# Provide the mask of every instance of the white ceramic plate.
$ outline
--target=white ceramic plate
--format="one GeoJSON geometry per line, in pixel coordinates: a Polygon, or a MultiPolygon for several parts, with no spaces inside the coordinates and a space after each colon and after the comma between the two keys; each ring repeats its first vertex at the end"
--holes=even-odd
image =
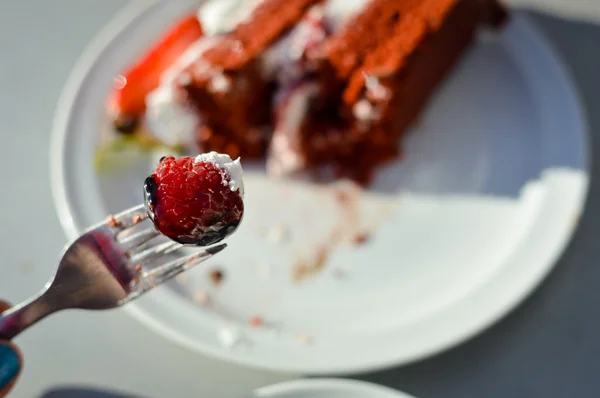
{"type": "MultiPolygon", "coordinates": [[[[520,303],[546,276],[570,239],[585,201],[588,181],[585,119],[567,71],[543,37],[524,15],[516,14],[501,35],[482,36],[434,98],[418,125],[406,140],[404,160],[382,171],[370,192],[358,193],[348,187],[320,186],[294,181],[277,181],[266,178],[259,165],[246,164],[247,212],[242,227],[228,242],[230,246],[209,265],[190,272],[188,280],[161,287],[127,307],[131,314],[164,336],[192,350],[239,363],[272,370],[313,374],[358,372],[407,363],[440,352],[475,335],[520,303]],[[341,244],[329,250],[323,268],[300,284],[291,281],[300,264],[318,266],[318,247],[333,238],[353,237],[362,231],[375,232],[364,245],[341,244]],[[206,273],[218,266],[225,270],[225,283],[213,288],[206,273]],[[247,321],[256,315],[266,320],[263,328],[250,327],[247,321]],[[205,308],[193,300],[207,294],[211,297],[212,308],[205,308]],[[244,342],[229,347],[239,336],[244,342]]],[[[97,175],[91,162],[101,128],[107,124],[102,107],[113,77],[194,1],[136,1],[91,44],[74,71],[58,107],[51,158],[52,179],[57,209],[70,239],[108,214],[141,202],[141,183],[151,168],[145,161],[112,175],[97,175]]]]}
{"type": "Polygon", "coordinates": [[[332,379],[305,379],[281,383],[256,390],[248,398],[415,398],[404,393],[384,387],[369,383],[354,380],[332,379]]]}

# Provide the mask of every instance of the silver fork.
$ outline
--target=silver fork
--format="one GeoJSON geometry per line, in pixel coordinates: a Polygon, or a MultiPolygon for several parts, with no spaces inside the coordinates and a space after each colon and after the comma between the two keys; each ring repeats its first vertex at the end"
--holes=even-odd
{"type": "Polygon", "coordinates": [[[187,255],[181,255],[168,261],[164,260],[166,254],[173,253],[183,246],[173,241],[167,240],[156,242],[160,233],[151,225],[144,229],[143,224],[147,217],[144,205],[140,205],[113,216],[109,216],[106,221],[90,229],[66,248],[54,277],[42,290],[38,295],[0,314],[0,339],[11,339],[41,319],[55,312],[70,308],[100,310],[115,308],[125,304],[181,273],[208,259],[225,248],[227,244],[221,244],[187,255]]]}

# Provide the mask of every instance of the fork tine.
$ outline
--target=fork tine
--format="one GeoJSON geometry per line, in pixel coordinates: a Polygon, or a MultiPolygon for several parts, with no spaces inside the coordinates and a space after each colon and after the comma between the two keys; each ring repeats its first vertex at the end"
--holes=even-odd
{"type": "Polygon", "coordinates": [[[146,285],[149,288],[159,285],[167,281],[181,273],[207,260],[227,247],[227,244],[220,244],[220,245],[208,248],[202,251],[176,259],[153,269],[145,273],[142,278],[146,280],[146,285]]]}
{"type": "Polygon", "coordinates": [[[120,244],[127,245],[134,247],[139,246],[145,243],[159,235],[159,232],[153,227],[149,227],[137,232],[130,234],[126,234],[124,230],[117,235],[117,240],[120,244]]]}
{"type": "Polygon", "coordinates": [[[157,255],[161,255],[170,253],[176,249],[182,246],[182,245],[176,242],[170,240],[153,246],[131,255],[130,260],[134,263],[141,263],[149,258],[157,255]]]}

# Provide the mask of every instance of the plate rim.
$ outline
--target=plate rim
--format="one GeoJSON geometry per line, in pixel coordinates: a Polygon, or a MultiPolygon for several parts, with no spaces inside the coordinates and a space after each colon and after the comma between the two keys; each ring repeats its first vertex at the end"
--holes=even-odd
{"type": "Polygon", "coordinates": [[[308,379],[298,379],[286,381],[258,388],[254,390],[249,398],[264,398],[277,397],[273,394],[289,393],[299,389],[310,388],[328,387],[345,391],[349,388],[351,389],[360,390],[360,393],[378,393],[388,397],[405,398],[416,398],[416,397],[390,387],[375,383],[356,379],[332,378],[310,378],[308,379]]]}
{"type": "MultiPolygon", "coordinates": [[[[577,219],[574,227],[561,233],[561,237],[552,254],[540,273],[525,291],[513,295],[503,303],[502,308],[487,316],[474,327],[460,333],[455,333],[453,338],[436,343],[435,347],[422,350],[419,355],[414,355],[407,359],[384,359],[358,365],[337,366],[333,369],[320,367],[298,367],[293,365],[269,364],[254,357],[233,354],[227,355],[208,344],[191,340],[168,327],[141,308],[134,301],[122,309],[153,331],[173,343],[190,349],[197,353],[228,362],[271,371],[315,375],[322,374],[343,375],[375,371],[412,363],[442,353],[467,341],[498,323],[508,314],[520,306],[543,282],[553,270],[570,243],[579,223],[577,219]]],[[[161,0],[135,0],[126,5],[112,17],[87,45],[71,71],[58,101],[54,117],[50,147],[50,177],[52,197],[59,221],[69,241],[80,235],[71,211],[72,205],[65,182],[64,168],[66,151],[65,144],[75,101],[90,71],[105,49],[126,29],[127,25],[161,0]]],[[[575,83],[570,69],[562,57],[535,22],[526,14],[513,10],[513,20],[519,20],[528,29],[537,42],[553,59],[571,97],[581,129],[581,133],[585,180],[581,188],[579,203],[575,205],[577,211],[583,213],[588,199],[592,157],[590,143],[590,130],[586,112],[578,87],[575,83]]]]}

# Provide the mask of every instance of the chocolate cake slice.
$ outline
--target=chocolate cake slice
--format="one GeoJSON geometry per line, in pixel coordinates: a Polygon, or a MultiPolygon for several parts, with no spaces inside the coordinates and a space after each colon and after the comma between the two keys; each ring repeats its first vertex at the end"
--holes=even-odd
{"type": "Polygon", "coordinates": [[[255,158],[264,155],[270,135],[272,100],[275,87],[274,75],[277,61],[278,41],[288,33],[304,15],[309,8],[321,0],[267,0],[259,3],[252,11],[249,16],[235,26],[233,30],[213,39],[213,45],[201,55],[197,61],[183,71],[185,78],[178,80],[187,94],[189,100],[196,108],[203,123],[198,135],[198,143],[203,151],[214,151],[227,153],[234,158],[241,155],[247,158],[255,158]]]}
{"type": "Polygon", "coordinates": [[[266,155],[269,174],[283,175],[306,169],[330,168],[338,176],[349,177],[361,183],[367,183],[376,167],[398,156],[398,140],[419,115],[435,90],[448,74],[472,41],[479,25],[499,26],[507,15],[496,0],[263,0],[230,31],[207,39],[212,41],[208,49],[177,79],[189,102],[195,106],[202,122],[197,140],[202,150],[223,152],[235,157],[257,158],[266,155]]]}

